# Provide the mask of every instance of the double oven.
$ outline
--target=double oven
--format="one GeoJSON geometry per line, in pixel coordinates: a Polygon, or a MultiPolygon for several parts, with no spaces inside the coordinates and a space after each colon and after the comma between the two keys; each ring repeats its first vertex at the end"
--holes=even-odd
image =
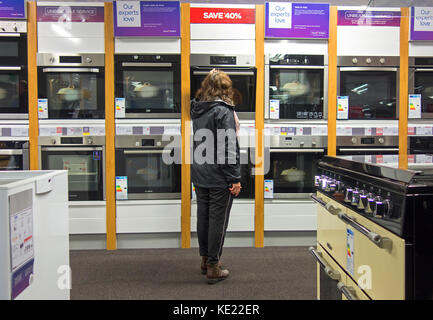
{"type": "Polygon", "coordinates": [[[191,72],[191,98],[194,98],[196,93],[200,88],[202,82],[211,70],[215,68],[223,71],[227,73],[231,79],[234,92],[233,98],[236,112],[240,120],[255,120],[256,79],[257,75],[255,64],[255,55],[221,55],[199,54],[191,54],[190,58],[191,72]]]}
{"type": "Polygon", "coordinates": [[[105,136],[39,136],[39,153],[40,157],[39,162],[41,165],[42,170],[68,170],[68,189],[69,201],[101,201],[105,200],[105,136]]]}
{"type": "Polygon", "coordinates": [[[327,65],[327,57],[323,55],[303,55],[281,54],[267,54],[265,58],[265,119],[300,120],[317,120],[326,119],[327,115],[328,66],[327,65]]]}
{"type": "Polygon", "coordinates": [[[180,54],[115,54],[115,80],[116,118],[180,118],[181,84],[181,71],[180,54]]]}
{"type": "Polygon", "coordinates": [[[29,168],[29,142],[26,140],[19,141],[15,140],[2,140],[0,143],[0,171],[5,171],[28,170],[29,168]]]}
{"type": "Polygon", "coordinates": [[[421,105],[421,110],[420,114],[422,119],[429,120],[433,120],[433,57],[409,57],[409,94],[420,95],[421,105]]]}
{"type": "Polygon", "coordinates": [[[116,196],[117,200],[140,200],[181,199],[181,135],[164,135],[164,127],[152,126],[149,135],[138,134],[130,135],[117,135],[115,139],[116,155],[116,196]]]}
{"type": "Polygon", "coordinates": [[[104,68],[105,62],[104,54],[58,54],[40,53],[37,55],[38,75],[38,111],[39,119],[105,119],[105,72],[104,68]]]}
{"type": "Polygon", "coordinates": [[[348,101],[348,110],[342,119],[353,120],[398,120],[398,103],[399,63],[399,57],[387,56],[338,56],[337,61],[338,72],[337,79],[337,95],[341,97],[347,97],[348,101]]]}
{"type": "Polygon", "coordinates": [[[0,21],[0,119],[28,119],[28,92],[27,47],[27,25],[26,21],[0,21]]]}

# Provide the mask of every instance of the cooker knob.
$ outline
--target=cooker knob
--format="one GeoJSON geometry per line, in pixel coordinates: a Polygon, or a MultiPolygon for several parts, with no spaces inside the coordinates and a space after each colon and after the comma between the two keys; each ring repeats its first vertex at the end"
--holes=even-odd
{"type": "Polygon", "coordinates": [[[355,191],[354,189],[352,193],[351,205],[353,206],[357,206],[359,201],[359,191],[356,187],[355,191]]]}
{"type": "Polygon", "coordinates": [[[18,30],[18,29],[16,25],[14,25],[13,29],[16,33],[18,30]]]}
{"type": "Polygon", "coordinates": [[[51,139],[51,144],[56,144],[56,139],[52,138],[54,139],[51,139]]]}
{"type": "Polygon", "coordinates": [[[352,198],[353,190],[351,187],[347,187],[345,191],[345,195],[344,202],[349,203],[350,203],[352,198]]]}
{"type": "Polygon", "coordinates": [[[358,63],[358,59],[357,58],[353,58],[352,61],[353,64],[357,64],[358,63]]]}
{"type": "Polygon", "coordinates": [[[138,58],[138,55],[134,55],[133,58],[134,60],[138,60],[139,56],[138,58]]]}
{"type": "Polygon", "coordinates": [[[303,147],[305,143],[304,141],[300,141],[300,146],[303,147]]]}
{"type": "Polygon", "coordinates": [[[367,64],[371,64],[372,61],[371,58],[367,58],[366,61],[367,64]]]}
{"type": "Polygon", "coordinates": [[[361,190],[359,194],[359,201],[357,207],[357,208],[362,210],[365,209],[365,208],[367,204],[367,195],[364,190],[361,190]]]}
{"type": "Polygon", "coordinates": [[[380,60],[379,60],[381,64],[384,64],[386,62],[385,58],[380,58],[380,60]]]}
{"type": "Polygon", "coordinates": [[[88,144],[93,144],[93,139],[89,138],[87,141],[88,144]]]}
{"type": "Polygon", "coordinates": [[[353,136],[351,140],[353,144],[357,143],[357,139],[354,137],[353,136]]]}
{"type": "Polygon", "coordinates": [[[384,207],[382,199],[380,196],[377,196],[375,199],[375,205],[373,211],[373,216],[375,216],[382,217],[384,213],[384,207]]]}
{"type": "Polygon", "coordinates": [[[383,205],[382,213],[383,217],[390,218],[392,217],[392,202],[388,199],[386,199],[382,201],[383,203],[382,207],[383,205]]]}
{"type": "Polygon", "coordinates": [[[87,63],[92,63],[92,59],[89,57],[87,57],[86,60],[87,63]]]}
{"type": "Polygon", "coordinates": [[[382,137],[381,136],[378,140],[380,144],[383,144],[385,141],[386,140],[382,137]]]}
{"type": "Polygon", "coordinates": [[[55,62],[55,58],[54,57],[50,57],[49,62],[50,60],[50,63],[54,64],[55,62]]]}
{"type": "Polygon", "coordinates": [[[367,204],[364,211],[367,214],[373,214],[373,213],[375,209],[376,204],[375,199],[373,194],[369,194],[369,196],[367,198],[367,204]]]}

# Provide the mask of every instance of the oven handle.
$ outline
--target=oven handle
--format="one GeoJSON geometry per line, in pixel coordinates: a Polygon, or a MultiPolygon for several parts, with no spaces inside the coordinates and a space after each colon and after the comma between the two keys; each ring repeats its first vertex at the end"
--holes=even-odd
{"type": "Polygon", "coordinates": [[[386,67],[339,67],[340,71],[390,71],[397,72],[398,70],[398,68],[386,67]]]}
{"type": "Polygon", "coordinates": [[[341,277],[340,273],[336,270],[332,269],[323,258],[322,254],[320,252],[316,251],[314,247],[310,247],[309,250],[310,252],[323,269],[325,272],[331,279],[335,280],[339,280],[342,278],[341,277]]]}
{"type": "Polygon", "coordinates": [[[270,149],[270,152],[273,153],[281,152],[284,153],[293,153],[297,152],[314,153],[322,153],[326,151],[323,149],[304,149],[298,148],[300,149],[270,149]]]}
{"type": "Polygon", "coordinates": [[[324,69],[327,67],[323,66],[309,66],[291,65],[270,65],[270,68],[273,69],[324,69]]]}
{"type": "Polygon", "coordinates": [[[316,202],[327,210],[330,214],[334,215],[338,215],[341,211],[341,209],[339,208],[334,207],[332,204],[328,203],[327,203],[313,194],[310,197],[316,202]]]}
{"type": "Polygon", "coordinates": [[[0,33],[0,37],[19,37],[21,36],[20,33],[0,33]]]}
{"type": "Polygon", "coordinates": [[[43,147],[42,146],[41,151],[47,151],[51,152],[53,151],[57,152],[62,151],[101,151],[104,149],[101,147],[43,147]]]}
{"type": "Polygon", "coordinates": [[[0,71],[20,71],[22,68],[18,66],[0,66],[0,71]]]}
{"type": "Polygon", "coordinates": [[[343,283],[342,282],[338,282],[337,287],[340,292],[349,300],[359,300],[357,296],[356,297],[356,292],[354,288],[352,287],[347,286],[343,283]]]}
{"type": "Polygon", "coordinates": [[[0,150],[0,155],[23,155],[23,150],[0,150]]]}
{"type": "Polygon", "coordinates": [[[172,67],[173,64],[171,63],[155,63],[137,62],[123,62],[122,65],[124,67],[172,67]]]}
{"type": "Polygon", "coordinates": [[[97,68],[44,68],[41,70],[45,73],[52,72],[60,72],[58,73],[65,72],[80,72],[99,73],[101,69],[97,68]]]}
{"type": "Polygon", "coordinates": [[[397,152],[400,150],[397,148],[338,148],[339,151],[344,152],[354,152],[358,151],[365,152],[373,152],[378,151],[376,152],[383,151],[393,151],[397,152]]]}
{"type": "Polygon", "coordinates": [[[433,72],[433,68],[428,68],[430,69],[426,68],[419,68],[415,69],[415,72],[433,72]]]}
{"type": "Polygon", "coordinates": [[[171,153],[171,149],[169,150],[123,150],[124,154],[158,154],[167,153],[171,153]]]}
{"type": "Polygon", "coordinates": [[[338,213],[338,217],[344,222],[351,226],[365,236],[377,246],[383,249],[387,249],[391,250],[392,246],[392,240],[386,237],[383,237],[378,234],[371,231],[362,225],[357,222],[346,214],[342,213],[338,213]]]}
{"type": "MultiPolygon", "coordinates": [[[[254,72],[250,71],[251,72],[245,71],[238,71],[240,72],[234,71],[225,71],[227,75],[236,75],[243,76],[241,75],[248,76],[254,76],[254,72]]],[[[208,75],[209,73],[209,71],[193,71],[193,75],[208,75]]]]}

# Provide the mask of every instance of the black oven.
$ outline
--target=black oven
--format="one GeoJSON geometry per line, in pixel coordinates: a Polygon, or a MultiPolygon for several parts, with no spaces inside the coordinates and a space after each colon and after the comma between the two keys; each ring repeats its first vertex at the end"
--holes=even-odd
{"type": "Polygon", "coordinates": [[[398,118],[399,57],[365,57],[339,56],[337,62],[338,66],[337,91],[337,96],[348,96],[348,119],[353,120],[394,120],[398,118]]]}
{"type": "Polygon", "coordinates": [[[433,57],[409,57],[409,94],[417,94],[421,95],[421,119],[433,119],[433,57]]]}
{"type": "Polygon", "coordinates": [[[181,84],[181,70],[180,55],[157,55],[129,54],[115,54],[115,95],[117,99],[124,99],[124,106],[125,110],[124,115],[117,115],[118,118],[122,117],[129,118],[180,118],[181,84]]]}
{"type": "Polygon", "coordinates": [[[250,138],[246,136],[238,137],[239,141],[240,153],[240,158],[241,184],[242,188],[238,196],[233,200],[240,199],[254,199],[255,191],[255,178],[254,174],[255,152],[255,147],[251,143],[250,138]]]}
{"type": "Polygon", "coordinates": [[[240,120],[247,119],[251,120],[255,119],[256,80],[255,56],[251,55],[219,55],[197,54],[192,54],[190,58],[191,70],[191,98],[193,98],[201,86],[201,83],[211,70],[215,68],[223,71],[227,73],[232,81],[234,92],[234,100],[235,110],[240,120]]]}
{"type": "Polygon", "coordinates": [[[8,141],[0,141],[0,171],[29,170],[29,141],[8,141]]]}
{"type": "Polygon", "coordinates": [[[433,137],[431,136],[409,136],[408,139],[409,139],[408,144],[409,153],[407,154],[433,154],[433,137]]]}
{"type": "Polygon", "coordinates": [[[105,116],[105,73],[104,69],[105,61],[104,54],[51,54],[41,53],[37,55],[38,71],[38,97],[40,101],[46,99],[48,110],[47,114],[39,114],[39,118],[60,119],[103,119],[105,116]]]}
{"type": "Polygon", "coordinates": [[[105,167],[104,163],[105,155],[105,136],[93,136],[79,137],[39,136],[40,163],[42,170],[68,170],[68,187],[69,201],[102,201],[105,197],[105,167]]]}
{"type": "MultiPolygon", "coordinates": [[[[122,197],[116,191],[116,196],[118,200],[157,199],[181,199],[181,135],[169,136],[163,136],[164,127],[161,127],[161,134],[149,135],[117,135],[115,139],[116,153],[116,180],[121,178],[125,181],[125,185],[120,185],[122,197]]],[[[158,127],[153,127],[154,132],[158,127]]]]}
{"type": "Polygon", "coordinates": [[[326,153],[327,140],[326,136],[271,136],[269,150],[269,165],[265,165],[269,172],[265,172],[265,180],[273,183],[273,198],[278,199],[300,199],[309,198],[311,193],[315,192],[314,178],[316,174],[318,164],[321,159],[326,153]]]}
{"type": "Polygon", "coordinates": [[[0,118],[5,119],[28,119],[28,91],[27,58],[27,25],[25,21],[0,21],[0,118]]]}
{"type": "Polygon", "coordinates": [[[326,119],[327,111],[327,101],[328,73],[327,60],[324,55],[302,55],[280,54],[273,54],[265,56],[265,119],[302,119],[311,120],[326,119]]]}

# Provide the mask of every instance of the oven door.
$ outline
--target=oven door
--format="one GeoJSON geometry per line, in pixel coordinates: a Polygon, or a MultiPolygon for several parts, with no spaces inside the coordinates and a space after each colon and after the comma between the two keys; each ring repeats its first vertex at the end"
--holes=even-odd
{"type": "Polygon", "coordinates": [[[28,97],[27,74],[27,69],[23,66],[4,66],[0,65],[0,118],[6,119],[11,118],[28,118],[28,97]]]}
{"type": "Polygon", "coordinates": [[[27,66],[27,35],[24,33],[0,33],[0,65],[17,66],[27,66]]]}
{"type": "Polygon", "coordinates": [[[265,180],[273,180],[273,192],[274,198],[280,198],[284,199],[291,198],[309,198],[311,193],[315,192],[314,178],[317,174],[318,163],[325,154],[325,149],[305,149],[270,149],[270,162],[269,171],[265,176],[265,180]]]}
{"type": "Polygon", "coordinates": [[[399,147],[376,147],[378,148],[372,147],[337,147],[337,155],[351,157],[352,160],[364,162],[365,160],[365,156],[390,155],[394,155],[398,157],[399,151],[399,147]]]}
{"type": "Polygon", "coordinates": [[[393,120],[398,119],[398,93],[399,73],[398,68],[358,67],[340,67],[338,72],[339,76],[338,81],[339,96],[349,96],[349,113],[348,118],[351,120],[363,120],[367,119],[374,120],[393,120]]]}
{"type": "Polygon", "coordinates": [[[130,118],[180,118],[180,89],[181,79],[180,64],[172,62],[150,63],[152,62],[116,62],[116,76],[115,95],[119,98],[125,98],[125,117],[130,118]]]}
{"type": "Polygon", "coordinates": [[[409,139],[409,154],[432,154],[433,152],[433,140],[431,136],[424,136],[426,137],[418,136],[410,136],[409,139]]]}
{"type": "Polygon", "coordinates": [[[48,117],[51,119],[102,119],[105,117],[105,79],[103,67],[90,68],[62,67],[38,67],[38,94],[40,99],[48,99],[48,117]]]}
{"type": "Polygon", "coordinates": [[[127,176],[127,181],[128,199],[181,199],[181,164],[166,164],[163,158],[163,152],[174,152],[174,150],[154,149],[116,149],[116,176],[127,176]]]}
{"type": "Polygon", "coordinates": [[[433,68],[410,68],[409,75],[409,92],[421,95],[421,119],[433,119],[433,68]]]}
{"type": "Polygon", "coordinates": [[[41,147],[41,165],[43,170],[68,170],[68,181],[69,201],[77,201],[104,200],[104,169],[103,158],[104,156],[103,147],[41,147]]]}
{"type": "MultiPolygon", "coordinates": [[[[234,103],[236,112],[240,119],[254,119],[255,115],[256,82],[256,68],[217,68],[227,73],[232,81],[232,85],[234,90],[234,103]]],[[[200,89],[202,82],[208,74],[214,67],[194,67],[191,71],[191,99],[195,96],[196,92],[200,89]]]]}
{"type": "Polygon", "coordinates": [[[23,170],[27,170],[28,168],[28,160],[26,164],[24,153],[23,155],[23,150],[7,149],[1,149],[0,152],[0,171],[8,171],[23,170]]]}
{"type": "Polygon", "coordinates": [[[254,199],[255,189],[255,181],[254,177],[252,173],[253,165],[252,167],[251,155],[254,155],[254,149],[244,148],[240,148],[241,178],[241,184],[242,188],[237,198],[246,199],[254,199]]]}
{"type": "Polygon", "coordinates": [[[313,120],[322,119],[326,118],[326,108],[325,75],[327,75],[327,67],[321,66],[304,66],[300,67],[294,66],[276,66],[271,65],[269,68],[269,87],[268,110],[271,105],[277,105],[279,110],[274,109],[277,114],[271,115],[270,110],[267,114],[267,117],[273,119],[304,119],[313,120]]]}

